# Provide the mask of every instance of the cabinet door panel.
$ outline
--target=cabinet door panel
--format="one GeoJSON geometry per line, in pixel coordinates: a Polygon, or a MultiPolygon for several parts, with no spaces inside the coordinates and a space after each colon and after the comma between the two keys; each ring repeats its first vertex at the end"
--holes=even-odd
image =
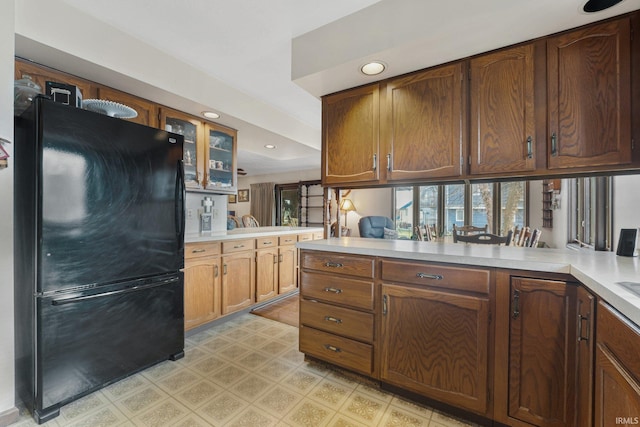
{"type": "Polygon", "coordinates": [[[163,107],[160,111],[160,127],[168,131],[184,135],[183,157],[183,161],[185,176],[185,184],[188,189],[192,188],[199,189],[203,188],[204,166],[205,153],[203,148],[204,132],[204,128],[202,122],[190,115],[163,107]]]}
{"type": "Polygon", "coordinates": [[[511,284],[512,305],[511,310],[509,361],[509,416],[539,426],[569,426],[574,424],[575,408],[575,382],[576,320],[575,295],[576,287],[557,281],[521,278],[513,278],[511,284]]]}
{"type": "Polygon", "coordinates": [[[436,177],[452,177],[461,175],[461,146],[463,142],[463,88],[462,84],[463,64],[459,63],[422,72],[388,82],[386,88],[386,111],[381,113],[384,118],[390,144],[389,157],[383,161],[383,167],[387,167],[387,181],[436,177]]]}
{"type": "Polygon", "coordinates": [[[279,247],[278,262],[278,293],[282,294],[293,290],[297,288],[297,248],[292,245],[288,246],[279,247]]]}
{"type": "Polygon", "coordinates": [[[595,380],[595,397],[594,404],[595,420],[594,425],[598,427],[605,427],[619,425],[637,425],[640,421],[640,365],[640,328],[605,303],[599,302],[597,309],[597,334],[595,380]]]}
{"type": "Polygon", "coordinates": [[[383,284],[382,289],[383,298],[381,379],[385,381],[449,404],[484,415],[488,410],[488,358],[489,336],[489,298],[459,295],[425,289],[383,284]]]}
{"type": "Polygon", "coordinates": [[[156,104],[141,98],[110,88],[102,86],[98,86],[98,98],[122,104],[132,108],[137,111],[137,116],[135,118],[127,119],[126,120],[152,127],[158,127],[159,123],[158,116],[158,110],[156,104]]]}
{"type": "Polygon", "coordinates": [[[535,169],[535,161],[534,157],[536,137],[535,130],[534,95],[534,45],[526,45],[483,56],[471,60],[470,91],[471,128],[470,153],[471,163],[470,170],[471,174],[480,174],[523,171],[535,169]]]}
{"type": "Polygon", "coordinates": [[[568,33],[549,39],[547,47],[549,136],[551,146],[549,150],[549,168],[562,168],[624,164],[631,162],[630,39],[630,24],[627,18],[568,33]]]}
{"type": "Polygon", "coordinates": [[[277,295],[278,266],[277,261],[278,257],[276,248],[271,249],[262,249],[257,251],[256,256],[256,302],[261,302],[271,298],[277,295]]]}
{"type": "Polygon", "coordinates": [[[374,85],[333,95],[323,98],[323,116],[322,179],[323,185],[373,181],[378,179],[377,157],[379,148],[379,92],[378,85],[374,85]]]}
{"type": "Polygon", "coordinates": [[[250,306],[254,302],[255,294],[255,256],[253,251],[248,251],[222,257],[223,265],[222,290],[222,314],[228,314],[250,306]]]}
{"type": "Polygon", "coordinates": [[[219,317],[221,313],[220,288],[220,257],[202,257],[204,258],[187,259],[184,271],[184,303],[185,329],[190,329],[219,317]]]}
{"type": "Polygon", "coordinates": [[[66,73],[20,59],[16,59],[15,64],[15,79],[21,79],[23,75],[29,75],[35,83],[40,86],[43,94],[46,93],[46,81],[50,81],[72,85],[78,87],[82,95],[83,99],[90,99],[96,97],[96,87],[94,83],[66,73]]]}

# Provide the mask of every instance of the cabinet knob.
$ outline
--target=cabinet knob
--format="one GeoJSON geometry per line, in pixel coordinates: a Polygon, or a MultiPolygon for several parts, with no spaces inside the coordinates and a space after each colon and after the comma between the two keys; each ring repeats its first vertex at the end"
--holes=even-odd
{"type": "Polygon", "coordinates": [[[512,315],[514,319],[518,318],[520,313],[519,308],[519,299],[520,291],[516,290],[514,290],[513,301],[513,311],[512,315]]]}
{"type": "Polygon", "coordinates": [[[377,167],[377,156],[374,152],[373,157],[373,163],[372,167],[373,171],[376,171],[377,167]]]}
{"type": "Polygon", "coordinates": [[[389,152],[386,156],[387,160],[387,170],[390,171],[392,170],[391,155],[389,152]]]}
{"type": "Polygon", "coordinates": [[[532,137],[530,136],[528,136],[527,141],[527,158],[531,159],[532,157],[533,159],[532,144],[532,137]]]}
{"type": "Polygon", "coordinates": [[[557,157],[557,137],[555,132],[553,132],[551,136],[551,155],[555,157],[556,155],[557,157]]]}

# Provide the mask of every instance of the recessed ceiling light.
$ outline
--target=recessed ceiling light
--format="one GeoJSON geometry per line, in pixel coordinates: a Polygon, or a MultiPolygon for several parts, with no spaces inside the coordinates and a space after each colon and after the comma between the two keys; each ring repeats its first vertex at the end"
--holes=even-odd
{"type": "Polygon", "coordinates": [[[209,111],[205,111],[201,114],[205,117],[212,119],[216,119],[220,118],[220,115],[214,112],[209,111]]]}
{"type": "Polygon", "coordinates": [[[377,75],[381,73],[385,70],[386,67],[384,63],[377,61],[373,61],[363,65],[361,68],[361,72],[366,75],[377,75]]]}
{"type": "Polygon", "coordinates": [[[276,147],[276,145],[271,144],[268,144],[264,145],[265,148],[270,149],[275,149],[276,147]]]}
{"type": "Polygon", "coordinates": [[[623,0],[588,0],[583,8],[584,12],[590,13],[602,11],[615,5],[621,2],[623,0]]]}

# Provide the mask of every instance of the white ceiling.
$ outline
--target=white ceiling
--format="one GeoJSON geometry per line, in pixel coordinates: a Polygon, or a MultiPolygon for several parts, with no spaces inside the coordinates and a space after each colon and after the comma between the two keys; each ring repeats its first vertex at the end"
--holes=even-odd
{"type": "MultiPolygon", "coordinates": [[[[51,37],[58,29],[54,24],[42,30],[33,15],[52,5],[49,14],[70,6],[96,28],[98,21],[106,25],[97,50],[115,49],[112,40],[125,40],[121,45],[124,51],[129,44],[148,46],[146,54],[174,58],[185,72],[170,78],[153,76],[152,82],[135,75],[137,63],[114,68],[116,72],[90,70],[85,61],[101,62],[85,57],[84,73],[100,75],[102,82],[195,114],[207,108],[223,114],[219,121],[239,129],[239,148],[238,165],[254,175],[320,167],[321,95],[376,80],[358,73],[359,65],[370,59],[382,60],[389,66],[381,79],[527,40],[640,8],[640,0],[625,0],[607,11],[591,14],[580,11],[585,0],[460,0],[450,1],[414,0],[213,0],[51,0],[44,4],[35,0],[16,1],[16,53],[83,76],[65,55],[80,55],[70,46],[75,42],[67,37],[51,37]],[[155,83],[155,79],[171,82],[172,90],[155,83]],[[263,149],[265,143],[275,143],[279,148],[270,151],[263,149]],[[47,48],[55,48],[56,56],[44,54],[47,48]],[[167,93],[152,91],[154,83],[167,93]],[[199,81],[179,82],[196,75],[199,81]]],[[[139,54],[141,66],[152,60],[139,54]]],[[[85,32],[77,37],[91,37],[85,32]]]]}

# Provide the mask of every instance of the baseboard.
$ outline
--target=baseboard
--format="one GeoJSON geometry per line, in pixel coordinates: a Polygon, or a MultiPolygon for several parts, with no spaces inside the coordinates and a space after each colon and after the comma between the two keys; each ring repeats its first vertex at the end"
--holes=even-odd
{"type": "Polygon", "coordinates": [[[19,416],[19,411],[16,407],[9,409],[2,412],[0,412],[0,427],[5,427],[10,425],[14,423],[18,420],[19,416]]]}

